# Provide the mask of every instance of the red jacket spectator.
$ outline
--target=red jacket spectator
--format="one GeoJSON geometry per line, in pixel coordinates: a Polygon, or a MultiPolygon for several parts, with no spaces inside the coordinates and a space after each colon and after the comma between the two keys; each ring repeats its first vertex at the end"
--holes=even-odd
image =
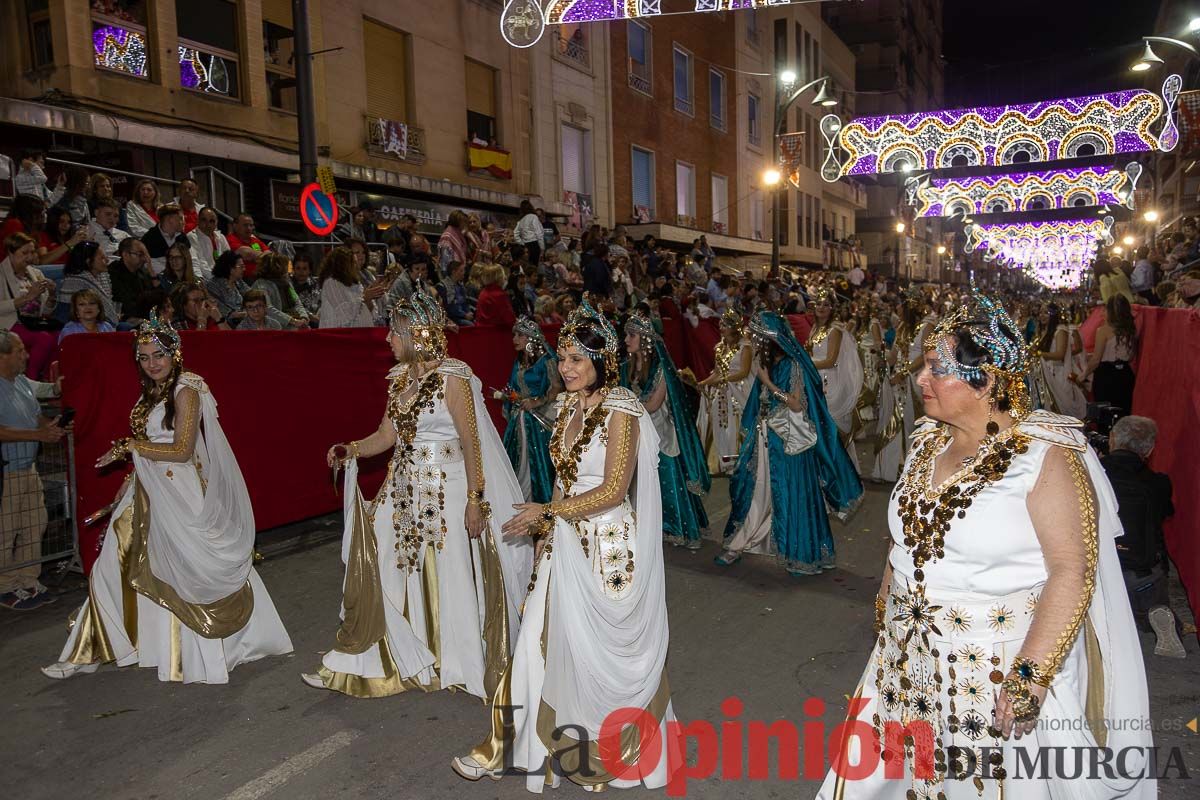
{"type": "Polygon", "coordinates": [[[269,252],[269,246],[255,235],[255,224],[253,218],[246,214],[240,214],[235,220],[226,236],[231,250],[236,252],[243,248],[247,248],[249,252],[243,253],[245,269],[245,280],[250,281],[254,278],[257,267],[258,256],[269,252]]]}
{"type": "Polygon", "coordinates": [[[510,327],[516,322],[515,314],[509,297],[506,291],[498,284],[489,284],[484,287],[479,294],[474,321],[476,325],[490,325],[510,327]]]}

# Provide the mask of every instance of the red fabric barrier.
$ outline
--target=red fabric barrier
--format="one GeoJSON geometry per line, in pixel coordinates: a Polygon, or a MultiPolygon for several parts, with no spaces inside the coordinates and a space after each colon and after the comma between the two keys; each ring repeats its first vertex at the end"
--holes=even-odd
{"type": "MultiPolygon", "coordinates": [[[[218,403],[222,424],[245,476],[260,531],[326,513],[340,507],[323,455],[331,444],[369,436],[383,416],[386,394],[385,375],[394,364],[382,328],[301,332],[183,332],[184,367],[205,377],[218,403]]],[[[65,339],[62,355],[65,404],[76,409],[75,442],[78,506],[81,518],[111,502],[126,469],[98,472],[93,466],[114,439],[129,434],[128,414],[139,396],[139,383],[132,355],[132,334],[81,334],[65,339]]],[[[487,389],[505,386],[515,355],[507,328],[466,328],[449,339],[450,354],[469,363],[487,389]]],[[[80,546],[85,570],[91,570],[104,524],[80,530],[80,546]]],[[[387,457],[381,456],[364,465],[363,487],[372,494],[382,482],[387,457]]],[[[499,406],[488,397],[488,407],[498,428],[504,423],[499,406]]]]}

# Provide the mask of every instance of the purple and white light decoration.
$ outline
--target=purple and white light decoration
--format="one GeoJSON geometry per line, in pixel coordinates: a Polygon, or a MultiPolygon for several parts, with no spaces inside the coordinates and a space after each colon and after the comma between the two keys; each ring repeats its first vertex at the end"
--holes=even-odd
{"type": "Polygon", "coordinates": [[[830,183],[843,176],[980,166],[1000,166],[1113,154],[1173,149],[1180,136],[1170,117],[1182,82],[1173,75],[1163,85],[1163,98],[1149,91],[1135,90],[1017,105],[945,110],[890,116],[862,117],[844,125],[836,115],[827,115],[821,122],[828,146],[828,155],[821,174],[830,183]],[[1157,137],[1150,131],[1152,125],[1165,111],[1167,122],[1157,137]]]}
{"type": "Polygon", "coordinates": [[[983,250],[985,260],[1024,271],[1047,288],[1062,290],[1077,288],[1101,245],[1112,245],[1113,217],[1054,221],[992,224],[970,224],[964,229],[967,236],[966,253],[983,250]]]}
{"type": "Polygon", "coordinates": [[[906,196],[908,204],[917,206],[917,217],[962,216],[996,213],[1123,205],[1133,209],[1136,184],[1142,172],[1141,164],[1132,161],[1123,171],[1108,167],[1094,167],[947,179],[911,178],[906,182],[906,196]]]}
{"type": "Polygon", "coordinates": [[[232,83],[229,67],[222,57],[197,50],[189,47],[178,46],[181,83],[183,88],[227,96],[231,95],[232,83]]]}
{"type": "Polygon", "coordinates": [[[93,28],[94,62],[95,66],[124,73],[139,78],[148,78],[148,59],[145,34],[113,25],[96,23],[93,28]]]}

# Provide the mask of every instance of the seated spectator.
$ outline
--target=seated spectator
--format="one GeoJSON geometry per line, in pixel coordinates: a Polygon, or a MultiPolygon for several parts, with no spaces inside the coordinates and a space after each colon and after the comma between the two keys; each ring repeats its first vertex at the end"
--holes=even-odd
{"type": "Polygon", "coordinates": [[[193,266],[197,277],[205,281],[210,280],[217,257],[231,249],[228,240],[218,229],[218,218],[215,210],[204,206],[198,213],[196,227],[187,233],[193,260],[193,266]]]}
{"type": "Polygon", "coordinates": [[[121,242],[117,249],[118,259],[110,263],[108,273],[112,288],[112,297],[119,315],[117,319],[137,325],[146,318],[147,310],[140,303],[142,296],[155,286],[149,270],[149,256],[143,243],[138,239],[130,237],[121,242]]]}
{"type": "Polygon", "coordinates": [[[158,210],[160,206],[159,193],[157,185],[152,179],[142,179],[134,186],[132,198],[125,204],[124,212],[123,227],[135,238],[141,239],[153,228],[158,224],[158,210]]]}
{"type": "Polygon", "coordinates": [[[158,210],[158,223],[147,232],[142,238],[150,258],[151,271],[154,276],[160,276],[167,269],[167,254],[170,247],[180,240],[185,247],[190,247],[187,238],[182,234],[183,220],[182,213],[177,205],[163,205],[158,210]]]}
{"type": "Polygon", "coordinates": [[[197,182],[191,178],[186,178],[179,182],[178,195],[173,202],[180,207],[184,218],[184,234],[189,233],[198,227],[198,213],[206,207],[198,202],[199,186],[197,182]]]}
{"type": "Polygon", "coordinates": [[[493,264],[475,265],[482,288],[478,297],[475,319],[475,325],[491,325],[509,327],[515,324],[516,316],[508,293],[503,286],[505,279],[503,267],[493,264]]]}
{"type": "Polygon", "coordinates": [[[73,313],[71,298],[79,291],[87,289],[93,290],[101,299],[105,319],[115,320],[119,318],[112,294],[112,283],[109,273],[109,260],[97,242],[85,241],[75,246],[72,250],[70,258],[64,269],[64,278],[59,290],[60,301],[56,307],[55,318],[64,324],[70,320],[73,313]]]}
{"type": "Polygon", "coordinates": [[[575,296],[571,294],[566,294],[557,298],[555,303],[558,316],[564,321],[569,318],[571,313],[577,308],[578,302],[575,296]]]}
{"type": "Polygon", "coordinates": [[[145,318],[155,317],[161,320],[172,320],[174,316],[174,310],[171,303],[169,293],[157,287],[152,287],[140,295],[138,299],[138,307],[144,310],[145,318]]]}
{"type": "Polygon", "coordinates": [[[15,233],[23,233],[37,240],[46,221],[46,207],[38,198],[26,195],[22,195],[15,199],[4,222],[0,227],[0,258],[7,256],[7,249],[4,243],[8,237],[15,233]]]}
{"type": "Polygon", "coordinates": [[[213,276],[206,284],[210,298],[216,303],[219,314],[227,320],[235,328],[245,316],[244,305],[244,296],[250,289],[243,279],[245,270],[243,257],[238,252],[230,250],[222,254],[217,258],[213,271],[213,276]]]}
{"type": "Polygon", "coordinates": [[[239,252],[242,256],[246,267],[247,278],[254,279],[257,268],[257,263],[260,257],[269,251],[269,246],[255,235],[255,222],[249,214],[242,213],[236,217],[226,238],[231,250],[239,252]]]}
{"type": "Polygon", "coordinates": [[[1115,423],[1109,437],[1110,453],[1101,460],[1117,499],[1123,534],[1116,539],[1117,550],[1135,618],[1142,630],[1152,629],[1158,638],[1155,654],[1181,658],[1187,655],[1179,638],[1175,617],[1169,606],[1168,593],[1169,560],[1162,531],[1163,522],[1173,515],[1172,486],[1169,476],[1151,470],[1147,463],[1156,443],[1157,427],[1153,419],[1137,416],[1125,416],[1115,423]]]}
{"type": "Polygon", "coordinates": [[[437,286],[437,292],[446,310],[448,318],[458,326],[468,326],[473,324],[474,314],[474,304],[468,296],[463,282],[466,271],[466,266],[463,262],[453,261],[448,265],[447,275],[437,286]]]}
{"type": "Polygon", "coordinates": [[[564,320],[558,313],[555,307],[555,301],[553,297],[549,295],[540,296],[535,304],[535,319],[541,325],[559,325],[563,324],[564,320]]]}
{"type": "Polygon", "coordinates": [[[78,167],[69,167],[66,173],[66,181],[63,194],[55,204],[64,208],[71,214],[73,223],[77,226],[86,227],[92,217],[88,204],[88,194],[90,177],[86,170],[78,167]]]}
{"type": "Polygon", "coordinates": [[[305,309],[311,321],[315,323],[319,314],[320,304],[320,289],[319,284],[313,274],[313,261],[306,253],[297,253],[293,259],[292,266],[292,282],[301,303],[305,309]]]}
{"type": "Polygon", "coordinates": [[[378,274],[371,268],[369,247],[363,239],[348,239],[343,244],[350,250],[358,269],[360,282],[365,288],[378,280],[378,274]]]}
{"type": "MultiPolygon", "coordinates": [[[[89,177],[89,188],[87,200],[89,211],[89,218],[94,218],[97,209],[102,202],[109,201],[116,203],[111,177],[102,172],[96,172],[89,177]]],[[[119,203],[117,203],[118,213],[119,215],[119,203]]]]}
{"type": "Polygon", "coordinates": [[[93,289],[84,288],[71,295],[70,308],[70,319],[59,334],[59,345],[68,336],[78,333],[106,333],[116,331],[115,327],[106,318],[101,295],[93,289]]]}
{"type": "Polygon", "coordinates": [[[96,201],[95,206],[94,217],[87,229],[87,238],[99,244],[106,257],[111,261],[116,259],[118,246],[122,240],[129,238],[129,234],[119,229],[118,225],[120,212],[120,208],[115,199],[108,197],[96,201]]]}
{"type": "Polygon", "coordinates": [[[321,328],[373,327],[376,304],[386,291],[386,284],[378,282],[365,289],[360,282],[359,268],[350,250],[345,247],[335,247],[323,260],[320,273],[321,299],[319,322],[321,328]]]}
{"type": "MultiPolygon", "coordinates": [[[[266,293],[257,289],[252,289],[244,295],[243,306],[246,316],[238,326],[237,330],[282,330],[282,326],[274,319],[268,317],[268,298],[266,293]]],[[[265,260],[260,262],[260,273],[265,266],[265,260]]]]}
{"type": "MultiPolygon", "coordinates": [[[[308,316],[288,276],[289,262],[284,255],[276,253],[267,253],[260,258],[257,279],[251,288],[262,292],[267,299],[270,317],[280,329],[289,328],[297,329],[308,327],[308,316]]],[[[248,312],[243,301],[243,308],[248,312]]]]}
{"type": "Polygon", "coordinates": [[[47,214],[46,226],[37,233],[39,264],[46,266],[66,264],[73,247],[87,239],[88,233],[86,229],[76,227],[72,221],[69,212],[59,207],[53,207],[47,214]]]}
{"type": "Polygon", "coordinates": [[[7,329],[19,338],[28,354],[26,373],[33,381],[41,378],[57,352],[57,333],[63,325],[50,318],[55,305],[56,287],[32,263],[37,259],[34,238],[19,232],[10,235],[4,242],[8,255],[0,264],[0,329],[7,329]]]}
{"type": "Polygon", "coordinates": [[[223,329],[227,331],[230,327],[220,313],[215,303],[210,299],[202,286],[193,282],[184,282],[174,286],[169,295],[170,306],[173,311],[172,326],[177,330],[210,330],[223,329]]]}
{"type": "Polygon", "coordinates": [[[180,237],[168,248],[166,260],[167,267],[158,277],[159,285],[165,290],[169,292],[178,284],[183,282],[192,283],[197,282],[189,247],[184,237],[180,237]]]}

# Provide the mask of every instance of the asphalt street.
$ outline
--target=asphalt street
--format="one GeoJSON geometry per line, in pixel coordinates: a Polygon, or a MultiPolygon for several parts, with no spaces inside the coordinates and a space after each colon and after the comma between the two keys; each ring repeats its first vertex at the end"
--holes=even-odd
{"type": "MultiPolygon", "coordinates": [[[[518,798],[527,796],[522,777],[468,784],[451,772],[449,761],[488,733],[488,710],[478,700],[459,693],[407,694],[379,700],[357,700],[303,686],[298,674],[314,669],[336,630],[342,572],[337,545],[328,540],[339,520],[326,517],[265,538],[279,542],[298,532],[309,546],[283,554],[277,545],[259,569],[293,639],[296,654],[240,666],[226,686],[160,684],[153,670],[107,668],[62,682],[47,680],[37,668],[55,660],[66,636],[66,618],[85,593],[68,579],[58,603],[29,613],[0,615],[0,710],[0,781],[4,797],[236,800],[330,798],[518,798]]],[[[770,560],[749,558],[727,570],[712,564],[719,547],[711,541],[698,553],[668,547],[666,558],[671,641],[669,671],[675,711],[682,720],[726,721],[720,704],[731,697],[744,703],[740,721],[814,721],[803,705],[811,697],[827,704],[821,720],[831,727],[840,722],[872,643],[872,603],[884,555],[886,487],[870,486],[865,503],[847,524],[835,524],[839,569],[816,577],[792,579],[770,560]]],[[[1200,797],[1200,737],[1185,726],[1200,713],[1200,657],[1194,636],[1185,636],[1189,655],[1182,661],[1152,656],[1152,638],[1143,637],[1158,746],[1176,749],[1192,779],[1161,782],[1161,798],[1200,797]]],[[[773,765],[770,780],[723,780],[719,775],[688,785],[688,796],[699,798],[806,798],[814,796],[818,781],[780,781],[773,765]]],[[[708,505],[715,530],[722,529],[728,510],[727,481],[716,480],[708,505]]],[[[582,798],[582,789],[566,783],[556,794],[582,798]]]]}

